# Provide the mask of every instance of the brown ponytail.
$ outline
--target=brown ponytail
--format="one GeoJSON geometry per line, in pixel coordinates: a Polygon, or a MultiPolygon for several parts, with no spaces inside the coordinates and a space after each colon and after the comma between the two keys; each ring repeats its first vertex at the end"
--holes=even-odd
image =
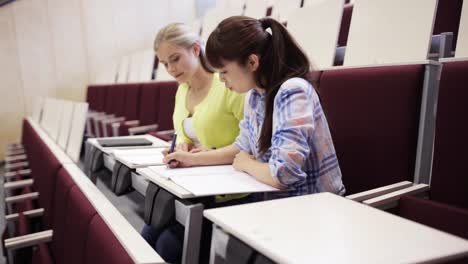
{"type": "Polygon", "coordinates": [[[242,65],[246,64],[250,55],[255,54],[259,56],[260,60],[259,67],[255,73],[255,80],[258,87],[266,90],[265,101],[265,119],[261,131],[259,139],[259,149],[261,153],[265,153],[271,145],[274,99],[281,85],[287,80],[294,77],[299,77],[310,81],[309,76],[310,64],[305,54],[283,25],[274,19],[267,17],[259,20],[243,16],[235,16],[223,20],[211,34],[208,39],[206,48],[208,61],[216,68],[221,68],[223,65],[223,61],[234,61],[242,65]]]}

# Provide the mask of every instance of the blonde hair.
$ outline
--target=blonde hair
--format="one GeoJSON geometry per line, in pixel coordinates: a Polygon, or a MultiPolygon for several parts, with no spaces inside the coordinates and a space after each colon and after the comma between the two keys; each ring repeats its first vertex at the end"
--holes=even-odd
{"type": "Polygon", "coordinates": [[[208,62],[205,51],[205,47],[200,36],[193,32],[190,27],[185,24],[181,23],[170,23],[161,29],[158,33],[155,39],[154,44],[154,51],[157,52],[158,48],[163,42],[167,42],[174,45],[188,49],[196,42],[200,47],[200,61],[203,68],[208,72],[214,73],[214,71],[208,62]]]}

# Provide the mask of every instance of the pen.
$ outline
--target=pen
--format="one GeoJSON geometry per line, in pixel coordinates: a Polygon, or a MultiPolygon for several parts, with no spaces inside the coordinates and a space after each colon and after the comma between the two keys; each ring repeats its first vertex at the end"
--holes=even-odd
{"type": "MultiPolygon", "coordinates": [[[[169,154],[174,152],[175,146],[176,145],[177,133],[174,133],[171,144],[170,148],[168,152],[169,154]]],[[[173,159],[169,161],[168,164],[170,164],[176,160],[173,159]]]]}

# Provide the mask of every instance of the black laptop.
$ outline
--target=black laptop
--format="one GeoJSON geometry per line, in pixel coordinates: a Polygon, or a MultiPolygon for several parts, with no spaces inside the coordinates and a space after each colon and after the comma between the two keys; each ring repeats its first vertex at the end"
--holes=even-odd
{"type": "Polygon", "coordinates": [[[114,139],[97,139],[97,142],[103,147],[118,147],[137,146],[147,146],[152,145],[152,142],[146,139],[142,138],[116,138],[114,139]]]}

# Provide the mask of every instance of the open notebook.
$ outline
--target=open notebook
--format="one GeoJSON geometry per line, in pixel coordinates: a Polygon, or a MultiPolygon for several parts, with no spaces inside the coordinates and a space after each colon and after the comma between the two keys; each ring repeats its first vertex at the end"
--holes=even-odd
{"type": "Polygon", "coordinates": [[[127,167],[132,168],[136,168],[152,166],[159,165],[164,165],[163,160],[164,157],[162,153],[163,148],[150,148],[146,149],[138,149],[116,150],[113,152],[114,158],[127,166],[127,167]]]}
{"type": "Polygon", "coordinates": [[[247,193],[254,192],[266,192],[277,191],[279,190],[258,181],[253,177],[243,172],[235,170],[232,165],[225,165],[221,166],[207,166],[187,168],[181,168],[171,169],[164,166],[153,166],[148,168],[157,175],[166,179],[169,179],[173,181],[178,185],[197,196],[204,196],[222,194],[247,193]]]}

